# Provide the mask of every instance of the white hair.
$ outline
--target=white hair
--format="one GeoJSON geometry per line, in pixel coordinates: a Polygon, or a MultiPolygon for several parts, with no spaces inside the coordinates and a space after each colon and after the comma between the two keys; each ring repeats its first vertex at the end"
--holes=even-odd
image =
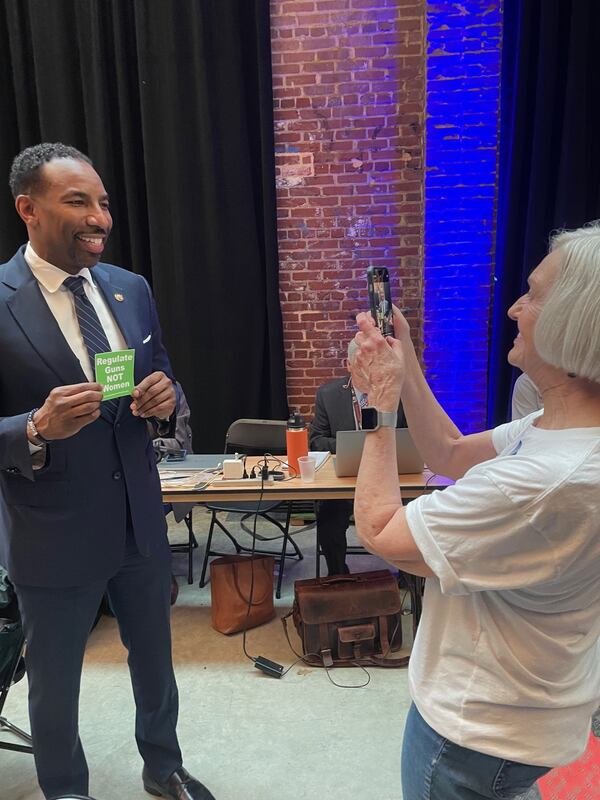
{"type": "Polygon", "coordinates": [[[352,364],[357,353],[358,349],[358,345],[353,337],[348,344],[347,353],[348,363],[352,364]]]}
{"type": "Polygon", "coordinates": [[[594,221],[581,228],[570,231],[560,231],[552,235],[550,242],[550,252],[558,251],[562,257],[558,275],[536,323],[534,335],[535,346],[541,358],[547,363],[568,373],[600,383],[600,221],[594,221]]]}

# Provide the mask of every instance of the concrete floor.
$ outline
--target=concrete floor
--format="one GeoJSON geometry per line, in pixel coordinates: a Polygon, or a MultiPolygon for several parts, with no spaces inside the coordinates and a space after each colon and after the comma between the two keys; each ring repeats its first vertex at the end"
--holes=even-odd
{"type": "MultiPolygon", "coordinates": [[[[179,735],[186,767],[210,788],[217,800],[310,800],[321,797],[330,800],[402,800],[399,764],[404,721],[409,705],[406,670],[370,669],[370,684],[362,689],[337,688],[324,670],[297,664],[281,681],[265,676],[243,655],[241,635],[227,637],[212,630],[210,623],[210,585],[200,591],[198,581],[209,515],[200,507],[193,513],[200,548],[195,551],[195,583],[188,587],[186,555],[175,555],[173,563],[181,591],[172,612],[174,658],[180,694],[179,735]]],[[[142,800],[149,797],[141,788],[141,763],[133,736],[134,709],[124,651],[120,643],[114,619],[104,617],[90,636],[82,683],[80,710],[80,729],[90,768],[92,795],[99,800],[142,800]]],[[[291,607],[294,580],[315,575],[314,529],[294,534],[306,558],[300,562],[287,562],[282,597],[277,603],[277,620],[249,632],[246,645],[251,655],[263,655],[287,666],[294,661],[279,619],[291,607]]],[[[32,756],[0,750],[0,800],[40,800],[32,756]]],[[[12,722],[28,730],[26,702],[26,678],[12,688],[3,713],[12,722]]],[[[357,668],[332,670],[331,676],[337,683],[362,684],[366,674],[357,668]]],[[[348,562],[353,572],[386,566],[373,556],[352,556],[348,562]]],[[[404,642],[411,645],[411,615],[404,617],[404,642]]],[[[181,526],[171,526],[170,537],[173,542],[185,535],[181,526]]]]}

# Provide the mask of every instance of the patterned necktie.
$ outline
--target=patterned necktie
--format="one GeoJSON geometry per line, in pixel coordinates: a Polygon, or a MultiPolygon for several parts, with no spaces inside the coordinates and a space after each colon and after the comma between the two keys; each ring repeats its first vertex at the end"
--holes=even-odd
{"type": "MultiPolygon", "coordinates": [[[[110,352],[111,348],[108,339],[99,319],[95,309],[87,297],[84,287],[84,279],[80,276],[73,276],[65,279],[63,283],[73,294],[76,313],[82,337],[88,352],[93,373],[96,354],[110,352]]],[[[109,422],[114,423],[119,406],[119,400],[114,399],[101,402],[101,413],[109,422]]]]}

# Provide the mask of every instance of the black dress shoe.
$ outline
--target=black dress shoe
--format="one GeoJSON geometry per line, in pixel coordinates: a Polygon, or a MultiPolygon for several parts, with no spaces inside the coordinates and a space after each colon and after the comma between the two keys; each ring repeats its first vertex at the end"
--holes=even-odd
{"type": "Polygon", "coordinates": [[[192,776],[182,767],[174,771],[164,784],[160,784],[151,777],[146,767],[144,766],[142,777],[144,788],[149,794],[158,797],[170,798],[173,800],[216,800],[211,793],[205,786],[192,776]]]}

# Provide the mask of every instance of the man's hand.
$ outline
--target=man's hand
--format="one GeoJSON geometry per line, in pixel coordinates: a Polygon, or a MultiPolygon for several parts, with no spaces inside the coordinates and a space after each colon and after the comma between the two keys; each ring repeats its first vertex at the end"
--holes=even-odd
{"type": "Polygon", "coordinates": [[[98,383],[85,383],[63,386],[52,389],[41,408],[34,413],[33,421],[39,433],[46,439],[51,440],[68,438],[79,432],[82,428],[96,420],[100,414],[100,405],[102,398],[102,388],[98,383]]]}
{"type": "Polygon", "coordinates": [[[155,417],[159,419],[168,419],[175,409],[176,401],[176,395],[173,383],[162,371],[157,371],[144,378],[132,393],[134,399],[130,406],[133,415],[145,418],[155,417]]]}
{"type": "Polygon", "coordinates": [[[355,337],[359,348],[354,360],[353,375],[356,369],[360,377],[360,382],[366,389],[370,405],[382,411],[397,411],[404,377],[404,361],[401,343],[392,337],[384,339],[369,313],[362,312],[357,315],[358,332],[355,337]]]}

